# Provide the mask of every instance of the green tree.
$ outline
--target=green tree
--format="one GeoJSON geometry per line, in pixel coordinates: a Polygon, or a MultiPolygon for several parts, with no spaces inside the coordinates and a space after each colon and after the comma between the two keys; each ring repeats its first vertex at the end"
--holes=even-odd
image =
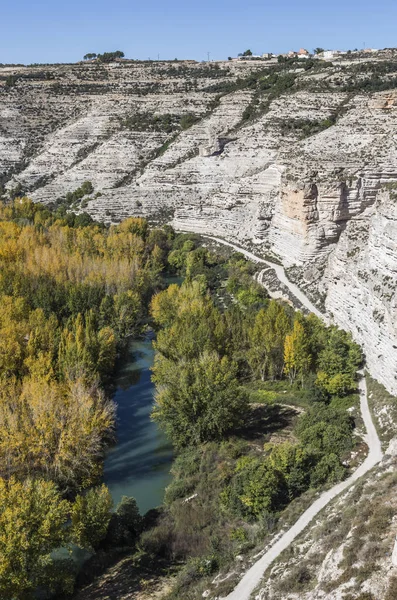
{"type": "Polygon", "coordinates": [[[285,485],[282,474],[271,466],[268,461],[252,456],[244,456],[237,461],[235,475],[229,485],[224,491],[221,496],[221,502],[233,512],[249,518],[257,519],[266,513],[271,512],[280,507],[281,499],[284,494],[284,489],[285,485]]]}
{"type": "Polygon", "coordinates": [[[93,193],[94,192],[94,188],[91,182],[89,181],[85,181],[80,187],[81,192],[82,190],[83,195],[88,195],[93,193]]]}
{"type": "Polygon", "coordinates": [[[323,371],[330,378],[339,374],[348,374],[353,380],[356,376],[356,372],[362,361],[362,355],[359,346],[353,342],[350,334],[333,326],[327,329],[325,342],[322,350],[319,352],[317,361],[319,370],[323,371]]]}
{"type": "Polygon", "coordinates": [[[253,53],[252,52],[250,49],[248,49],[245,51],[244,52],[242,56],[247,57],[252,56],[253,53]]]}
{"type": "Polygon", "coordinates": [[[318,402],[299,418],[296,429],[298,437],[305,448],[310,448],[323,454],[335,454],[339,457],[352,448],[352,433],[353,425],[351,416],[344,410],[330,406],[318,402]]]}
{"type": "Polygon", "coordinates": [[[131,497],[122,496],[121,500],[111,518],[106,539],[106,543],[112,547],[116,547],[132,546],[136,540],[142,529],[143,520],[140,514],[135,498],[131,497]]]}
{"type": "Polygon", "coordinates": [[[105,538],[112,515],[113,502],[108,488],[103,484],[102,486],[90,489],[86,494],[77,496],[71,510],[72,536],[73,541],[80,547],[90,550],[96,550],[103,539],[105,538]]]}
{"type": "Polygon", "coordinates": [[[246,392],[240,387],[237,378],[237,366],[226,357],[221,358],[214,352],[205,352],[192,361],[184,359],[175,362],[159,357],[155,363],[153,379],[157,385],[156,403],[152,414],[166,432],[176,447],[180,448],[187,445],[200,443],[213,439],[221,439],[227,433],[241,424],[248,408],[248,400],[246,392]]]}

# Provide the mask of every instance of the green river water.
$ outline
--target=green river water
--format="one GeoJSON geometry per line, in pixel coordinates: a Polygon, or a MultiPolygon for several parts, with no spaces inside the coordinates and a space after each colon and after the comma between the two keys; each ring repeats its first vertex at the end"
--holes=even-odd
{"type": "Polygon", "coordinates": [[[171,480],[170,470],[172,462],[172,447],[158,427],[149,417],[153,406],[154,386],[152,382],[150,369],[154,359],[154,352],[151,335],[141,340],[134,340],[130,343],[128,359],[120,366],[116,381],[117,388],[114,397],[117,407],[117,443],[108,453],[104,466],[104,480],[111,492],[115,505],[119,502],[122,496],[133,496],[137,501],[141,514],[162,503],[165,488],[171,480]]]}

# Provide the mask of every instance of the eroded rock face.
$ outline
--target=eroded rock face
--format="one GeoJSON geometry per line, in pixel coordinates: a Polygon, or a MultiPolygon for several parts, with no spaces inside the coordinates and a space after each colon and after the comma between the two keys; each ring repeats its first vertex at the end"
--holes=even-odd
{"type": "Polygon", "coordinates": [[[329,259],[323,280],[326,290],[326,309],[340,326],[351,331],[356,340],[365,348],[368,365],[373,376],[381,382],[387,382],[389,391],[397,395],[397,298],[396,293],[397,271],[397,200],[392,194],[382,193],[374,204],[348,223],[329,259]]]}
{"type": "Polygon", "coordinates": [[[170,222],[180,230],[216,235],[260,251],[272,252],[291,268],[309,294],[325,296],[325,306],[337,324],[351,330],[366,352],[371,372],[392,392],[397,394],[397,344],[395,291],[397,259],[396,199],[379,193],[387,183],[397,182],[397,92],[391,91],[370,94],[339,92],[333,80],[341,75],[338,66],[313,75],[297,70],[298,90],[275,98],[256,119],[246,119],[257,97],[249,85],[218,97],[219,90],[263,66],[223,62],[218,69],[196,63],[174,63],[117,63],[105,66],[96,64],[0,69],[0,180],[9,190],[19,184],[34,200],[49,203],[76,189],[87,179],[94,184],[95,196],[85,199],[85,209],[97,218],[112,223],[131,215],[143,215],[155,221],[170,222]],[[171,121],[192,114],[196,122],[188,129],[154,127],[146,115],[170,115],[171,121]],[[16,84],[7,88],[5,78],[12,75],[16,84]],[[130,126],[128,119],[140,115],[130,126]],[[329,91],[321,90],[326,81],[329,91]],[[301,88],[310,83],[310,91],[301,88]]]}

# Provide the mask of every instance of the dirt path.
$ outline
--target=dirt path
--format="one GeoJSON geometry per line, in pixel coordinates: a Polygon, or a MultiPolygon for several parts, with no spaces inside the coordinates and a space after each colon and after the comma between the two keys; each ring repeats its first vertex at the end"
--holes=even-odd
{"type": "MultiPolygon", "coordinates": [[[[361,413],[366,429],[364,439],[368,446],[369,450],[367,458],[349,478],[321,494],[319,498],[305,511],[294,525],[282,535],[258,561],[247,571],[234,590],[224,600],[249,600],[251,594],[260,583],[264,573],[271,564],[293,541],[310,523],[313,519],[328,503],[351,485],[381,461],[382,457],[381,445],[368,406],[366,382],[362,372],[360,372],[361,377],[359,381],[360,405],[361,413]]],[[[278,278],[309,311],[324,319],[324,315],[317,309],[297,286],[288,280],[283,267],[262,259],[247,251],[233,244],[212,236],[211,239],[231,247],[241,253],[254,262],[267,264],[274,269],[278,278]]],[[[262,282],[259,274],[258,280],[262,282]]]]}
{"type": "MultiPolygon", "coordinates": [[[[284,284],[301,303],[311,312],[320,318],[324,319],[325,317],[300,289],[297,285],[289,281],[282,266],[271,262],[261,258],[248,251],[241,248],[240,247],[216,237],[208,236],[203,236],[230,247],[244,255],[252,261],[261,264],[265,264],[274,269],[275,272],[280,282],[284,284]]],[[[258,281],[262,284],[262,279],[263,271],[258,276],[258,281]]]]}

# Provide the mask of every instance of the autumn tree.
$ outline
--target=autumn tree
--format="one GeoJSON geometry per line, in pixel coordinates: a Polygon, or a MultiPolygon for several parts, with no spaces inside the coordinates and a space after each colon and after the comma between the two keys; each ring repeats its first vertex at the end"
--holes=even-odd
{"type": "MultiPolygon", "coordinates": [[[[28,479],[22,482],[12,478],[8,480],[0,479],[0,597],[6,599],[24,600],[33,596],[37,586],[47,586],[52,587],[64,577],[60,570],[54,577],[54,560],[51,555],[53,551],[66,543],[68,539],[68,531],[66,525],[70,509],[69,502],[62,499],[54,484],[49,481],[28,479]]],[[[65,578],[63,582],[67,589],[74,582],[65,578]]]]}
{"type": "Polygon", "coordinates": [[[31,379],[19,384],[11,381],[1,387],[0,395],[0,476],[7,477],[14,474],[20,477],[36,474],[52,478],[64,487],[84,487],[95,482],[101,472],[101,461],[105,448],[111,439],[114,422],[114,404],[106,400],[102,391],[94,388],[88,389],[80,379],[63,385],[57,383],[31,379]]]}
{"type": "Polygon", "coordinates": [[[93,551],[97,549],[99,545],[106,535],[112,514],[113,501],[108,489],[104,484],[102,486],[90,489],[83,495],[78,495],[71,509],[72,535],[73,541],[80,547],[93,551]]]}
{"type": "Polygon", "coordinates": [[[308,338],[300,317],[295,318],[292,332],[286,336],[284,348],[284,369],[289,378],[291,383],[295,380],[296,376],[300,375],[302,384],[303,386],[304,375],[308,372],[312,358],[309,351],[309,345],[308,338]]]}
{"type": "Polygon", "coordinates": [[[100,375],[104,380],[113,371],[116,355],[116,339],[113,330],[108,327],[98,330],[95,315],[91,311],[84,316],[80,314],[73,320],[69,324],[62,333],[59,348],[59,367],[61,372],[66,379],[75,379],[84,375],[90,381],[100,375]]]}
{"type": "Polygon", "coordinates": [[[221,351],[224,344],[224,323],[219,310],[215,306],[204,285],[198,281],[183,284],[180,288],[173,286],[153,298],[151,309],[153,315],[159,324],[167,323],[168,327],[159,331],[154,347],[165,356],[177,360],[184,358],[188,360],[198,356],[205,351],[221,351]],[[164,315],[159,314],[164,311],[164,315]]]}

